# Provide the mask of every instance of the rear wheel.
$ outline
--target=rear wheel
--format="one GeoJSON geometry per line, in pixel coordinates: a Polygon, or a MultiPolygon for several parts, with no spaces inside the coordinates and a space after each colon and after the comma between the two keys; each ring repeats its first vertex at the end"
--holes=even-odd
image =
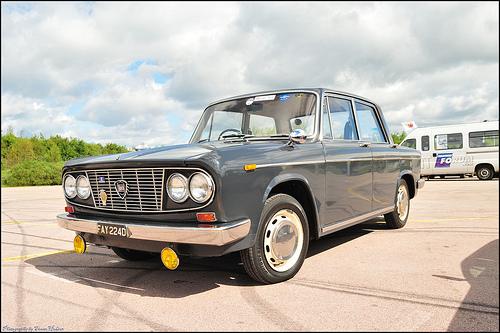
{"type": "Polygon", "coordinates": [[[266,284],[281,282],[292,278],[299,270],[303,263],[308,250],[309,236],[309,229],[306,215],[302,207],[298,201],[289,195],[283,194],[278,194],[268,199],[265,204],[262,214],[257,233],[257,238],[253,246],[240,252],[244,268],[253,279],[266,284]]]}
{"type": "Polygon", "coordinates": [[[489,166],[480,166],[476,172],[478,179],[483,180],[491,180],[493,177],[493,171],[491,167],[489,166]]]}
{"type": "Polygon", "coordinates": [[[409,214],[410,204],[410,200],[408,186],[405,180],[401,179],[397,189],[395,203],[395,208],[393,212],[384,215],[385,220],[388,227],[392,229],[398,229],[404,227],[407,221],[409,214]]]}
{"type": "Polygon", "coordinates": [[[123,259],[130,261],[138,261],[148,259],[154,256],[150,252],[146,252],[142,251],[116,247],[111,247],[111,248],[115,253],[116,254],[123,259]]]}

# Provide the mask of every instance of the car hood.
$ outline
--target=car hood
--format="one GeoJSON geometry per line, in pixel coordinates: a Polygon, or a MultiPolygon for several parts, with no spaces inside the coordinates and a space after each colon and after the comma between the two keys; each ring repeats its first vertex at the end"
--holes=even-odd
{"type": "Polygon", "coordinates": [[[161,161],[166,163],[173,162],[183,164],[186,159],[207,153],[216,149],[215,145],[209,144],[186,144],[182,145],[178,145],[155,148],[127,153],[92,156],[74,159],[67,161],[65,165],[66,167],[77,166],[81,166],[89,164],[107,164],[111,163],[115,164],[134,163],[152,163],[161,161]]]}
{"type": "Polygon", "coordinates": [[[178,145],[150,149],[127,153],[93,156],[74,159],[65,163],[65,170],[117,168],[181,167],[190,166],[209,166],[214,169],[222,169],[227,170],[233,168],[241,169],[241,165],[256,163],[268,164],[276,161],[285,162],[310,159],[312,154],[317,154],[317,152],[306,153],[304,149],[312,145],[298,145],[295,149],[284,144],[288,140],[283,139],[261,140],[252,141],[240,140],[178,145]],[[284,153],[291,150],[296,150],[296,153],[284,153]]]}

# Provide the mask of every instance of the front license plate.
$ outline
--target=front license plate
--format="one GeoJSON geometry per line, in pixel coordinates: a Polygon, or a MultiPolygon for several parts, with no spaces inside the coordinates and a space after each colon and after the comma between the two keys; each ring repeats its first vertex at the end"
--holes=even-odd
{"type": "Polygon", "coordinates": [[[102,224],[98,223],[97,226],[97,234],[112,235],[116,236],[127,237],[127,227],[122,225],[110,224],[102,224]]]}

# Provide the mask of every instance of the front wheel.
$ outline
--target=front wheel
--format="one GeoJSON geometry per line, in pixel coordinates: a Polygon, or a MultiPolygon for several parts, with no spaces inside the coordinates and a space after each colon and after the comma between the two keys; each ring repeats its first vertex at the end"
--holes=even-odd
{"type": "Polygon", "coordinates": [[[287,280],[296,275],[303,263],[308,250],[309,238],[309,229],[306,215],[302,207],[298,201],[289,195],[283,194],[278,194],[268,199],[265,204],[257,232],[257,238],[253,246],[240,252],[244,268],[251,277],[259,282],[268,284],[280,282],[287,280]]]}
{"type": "Polygon", "coordinates": [[[410,204],[410,200],[408,186],[405,180],[401,179],[396,193],[395,208],[393,212],[384,215],[385,220],[388,227],[392,229],[398,229],[404,227],[407,221],[409,214],[410,204]]]}

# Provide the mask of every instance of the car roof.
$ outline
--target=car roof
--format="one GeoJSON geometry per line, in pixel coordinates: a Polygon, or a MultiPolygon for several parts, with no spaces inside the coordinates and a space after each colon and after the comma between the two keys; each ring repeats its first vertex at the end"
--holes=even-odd
{"type": "Polygon", "coordinates": [[[323,93],[330,93],[334,94],[343,95],[349,97],[355,98],[369,102],[378,106],[376,103],[364,97],[359,96],[354,94],[340,91],[326,88],[288,88],[286,89],[268,90],[248,93],[229,97],[219,100],[215,101],[211,103],[206,107],[208,107],[215,104],[235,99],[246,98],[258,95],[281,94],[285,93],[304,92],[311,92],[315,93],[321,97],[323,93]]]}

